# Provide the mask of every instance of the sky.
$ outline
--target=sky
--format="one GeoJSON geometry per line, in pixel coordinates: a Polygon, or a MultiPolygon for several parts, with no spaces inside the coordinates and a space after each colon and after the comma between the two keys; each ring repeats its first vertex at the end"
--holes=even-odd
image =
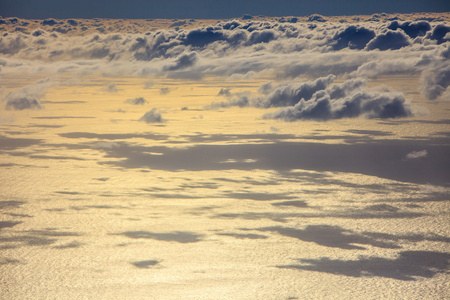
{"type": "Polygon", "coordinates": [[[377,1],[369,0],[348,0],[344,1],[324,0],[309,1],[305,0],[281,0],[277,1],[267,0],[230,0],[226,1],[194,0],[189,1],[181,0],[169,0],[165,1],[153,0],[148,1],[138,0],[123,1],[119,0],[99,0],[91,1],[87,0],[71,1],[47,0],[36,1],[32,0],[0,0],[0,15],[5,17],[38,18],[134,18],[142,19],[153,18],[198,18],[203,19],[226,18],[236,18],[245,14],[273,16],[304,16],[316,13],[324,15],[349,15],[383,13],[445,12],[450,10],[450,2],[446,0],[431,0],[427,1],[419,0],[381,0],[377,1]]]}

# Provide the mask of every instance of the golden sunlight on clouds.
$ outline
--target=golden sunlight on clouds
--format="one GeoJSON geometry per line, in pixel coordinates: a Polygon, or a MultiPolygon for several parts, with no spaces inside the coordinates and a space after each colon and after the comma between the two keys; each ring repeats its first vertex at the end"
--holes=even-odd
{"type": "Polygon", "coordinates": [[[315,18],[281,19],[169,21],[95,20],[56,20],[54,24],[22,20],[0,24],[5,33],[0,41],[0,214],[0,299],[187,299],[442,299],[448,294],[449,226],[449,66],[450,40],[449,13],[430,15],[389,15],[315,18]]]}

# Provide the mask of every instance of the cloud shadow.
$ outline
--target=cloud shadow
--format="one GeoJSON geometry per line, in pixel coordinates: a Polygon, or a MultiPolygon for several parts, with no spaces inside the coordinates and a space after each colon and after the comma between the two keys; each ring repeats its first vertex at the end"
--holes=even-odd
{"type": "Polygon", "coordinates": [[[279,268],[283,268],[303,270],[321,272],[352,277],[381,277],[407,281],[415,281],[418,277],[431,278],[440,273],[447,273],[450,259],[450,254],[430,251],[404,251],[399,253],[398,257],[394,259],[375,257],[361,258],[358,260],[332,260],[328,258],[314,259],[298,259],[303,264],[295,265],[276,266],[279,268]]]}

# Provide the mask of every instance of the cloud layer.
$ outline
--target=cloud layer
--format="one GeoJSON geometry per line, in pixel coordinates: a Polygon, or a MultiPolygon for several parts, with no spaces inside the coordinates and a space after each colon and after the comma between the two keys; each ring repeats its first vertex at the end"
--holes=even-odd
{"type": "MultiPolygon", "coordinates": [[[[192,21],[178,21],[164,29],[154,29],[150,31],[139,31],[135,24],[134,31],[126,30],[122,23],[107,27],[109,21],[65,20],[48,19],[38,23],[19,20],[4,20],[3,25],[9,30],[0,39],[0,72],[4,77],[11,73],[23,72],[34,74],[75,74],[79,76],[99,73],[104,76],[135,76],[198,80],[203,78],[220,76],[229,79],[271,77],[277,80],[291,80],[299,77],[320,78],[307,82],[298,80],[287,85],[278,85],[257,99],[246,94],[215,106],[290,107],[271,116],[284,119],[312,118],[329,119],[361,115],[370,117],[407,116],[411,114],[403,97],[392,94],[379,94],[368,91],[355,95],[347,90],[340,96],[335,95],[338,91],[327,90],[336,78],[343,78],[361,80],[387,74],[422,74],[421,93],[430,100],[448,97],[448,58],[450,39],[450,27],[444,21],[424,20],[388,21],[388,15],[379,15],[358,23],[332,22],[321,16],[313,16],[305,22],[299,22],[298,18],[262,20],[253,18],[223,21],[198,27],[187,27],[192,21]],[[367,97],[374,97],[381,101],[378,108],[367,97]]],[[[10,97],[6,106],[10,109],[40,108],[39,97],[10,97]]],[[[105,87],[105,91],[116,93],[118,88],[114,84],[105,87]]],[[[171,91],[163,87],[160,94],[166,94],[171,91]]]]}

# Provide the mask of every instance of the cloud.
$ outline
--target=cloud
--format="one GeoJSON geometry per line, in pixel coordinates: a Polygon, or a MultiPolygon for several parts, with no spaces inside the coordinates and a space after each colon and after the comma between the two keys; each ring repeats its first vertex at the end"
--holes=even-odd
{"type": "Polygon", "coordinates": [[[308,120],[322,120],[324,121],[332,119],[351,118],[362,116],[369,118],[394,118],[411,116],[412,114],[409,104],[405,99],[402,94],[396,93],[380,93],[367,90],[362,90],[346,97],[333,99],[330,95],[328,91],[323,90],[315,93],[310,100],[303,99],[296,105],[284,108],[272,113],[265,114],[262,118],[269,119],[280,119],[285,121],[308,120]]]}
{"type": "Polygon", "coordinates": [[[387,31],[383,33],[378,35],[373,39],[369,42],[365,48],[367,50],[371,50],[378,49],[383,51],[386,50],[396,50],[410,45],[409,37],[402,32],[398,31],[387,30],[387,31]]]}
{"type": "Polygon", "coordinates": [[[433,29],[431,33],[427,35],[428,38],[434,40],[436,40],[438,44],[441,44],[447,41],[446,36],[450,31],[450,26],[447,26],[443,24],[437,24],[433,29]]]}
{"type": "Polygon", "coordinates": [[[140,76],[148,78],[187,78],[197,80],[202,78],[222,76],[229,79],[277,76],[277,80],[290,79],[300,76],[310,78],[325,77],[329,75],[372,76],[397,73],[419,73],[438,56],[437,50],[443,48],[439,45],[446,42],[450,27],[444,23],[431,23],[426,21],[388,22],[380,15],[378,22],[364,22],[359,25],[335,22],[315,22],[320,19],[316,15],[314,23],[300,22],[285,18],[278,21],[236,20],[224,21],[196,28],[166,29],[147,31],[133,23],[128,24],[112,20],[104,23],[91,20],[77,20],[73,22],[49,19],[57,22],[51,26],[32,23],[26,27],[32,34],[25,34],[11,30],[0,37],[1,71],[4,75],[18,70],[22,72],[55,74],[60,73],[91,74],[100,73],[105,76],[140,76]],[[53,30],[65,31],[71,29],[70,34],[56,34],[53,30]],[[104,33],[99,33],[98,28],[103,28],[104,33]]]}
{"type": "Polygon", "coordinates": [[[59,23],[56,20],[52,19],[47,19],[45,20],[44,20],[40,23],[43,25],[53,26],[59,23]]]}
{"type": "Polygon", "coordinates": [[[221,89],[218,94],[218,96],[223,96],[230,97],[231,95],[231,91],[230,93],[231,89],[229,88],[221,88],[221,89]]]}
{"type": "Polygon", "coordinates": [[[356,25],[350,25],[340,32],[335,34],[333,38],[335,42],[333,46],[333,50],[339,50],[347,47],[351,49],[364,49],[368,42],[374,38],[376,34],[375,34],[374,30],[369,29],[356,25]]]}
{"type": "Polygon", "coordinates": [[[420,151],[413,151],[409,153],[406,155],[406,159],[414,159],[423,158],[427,156],[428,154],[427,150],[424,150],[420,151]]]}
{"type": "Polygon", "coordinates": [[[158,123],[165,122],[161,115],[157,110],[158,109],[154,108],[153,109],[145,113],[139,120],[140,122],[151,123],[158,123]]]}
{"type": "MultiPolygon", "coordinates": [[[[313,81],[310,81],[298,84],[281,84],[272,89],[272,90],[266,97],[256,101],[255,106],[264,107],[266,108],[271,107],[277,107],[294,105],[302,99],[310,99],[316,91],[322,90],[329,86],[335,79],[335,75],[330,75],[328,76],[319,78],[313,81]]],[[[268,86],[266,85],[259,90],[267,91],[269,90],[268,86]]]]}
{"type": "Polygon", "coordinates": [[[427,32],[431,30],[431,25],[426,21],[413,22],[409,21],[402,23],[397,22],[399,21],[394,21],[386,28],[393,30],[402,29],[410,38],[414,39],[418,36],[424,36],[427,32]]]}
{"type": "Polygon", "coordinates": [[[198,59],[198,55],[194,52],[190,52],[192,53],[184,54],[180,55],[176,60],[175,63],[172,64],[168,66],[164,67],[164,70],[170,71],[174,71],[187,68],[195,64],[198,59]]]}
{"type": "Polygon", "coordinates": [[[148,101],[142,97],[136,97],[138,98],[130,99],[125,100],[125,104],[126,103],[134,105],[143,105],[147,103],[148,103],[148,101]]]}
{"type": "Polygon", "coordinates": [[[224,40],[225,38],[224,33],[220,29],[209,26],[210,27],[195,29],[190,31],[183,37],[181,37],[181,41],[185,44],[195,47],[203,47],[207,45],[216,41],[224,40]]]}
{"type": "Polygon", "coordinates": [[[110,84],[106,86],[103,90],[108,92],[111,93],[117,93],[118,91],[117,87],[116,87],[115,83],[110,83],[110,84]]]}
{"type": "Polygon", "coordinates": [[[154,82],[150,80],[146,82],[145,81],[144,88],[145,89],[149,89],[153,87],[154,86],[154,82]]]}
{"type": "Polygon", "coordinates": [[[446,99],[443,100],[450,100],[449,88],[450,84],[450,62],[438,61],[429,68],[425,70],[422,74],[421,79],[421,85],[419,90],[427,99],[431,100],[435,100],[441,97],[446,99]]]}
{"type": "Polygon", "coordinates": [[[327,21],[322,15],[318,14],[314,14],[308,17],[308,22],[325,22],[327,21]]]}
{"type": "Polygon", "coordinates": [[[35,109],[42,109],[42,108],[41,104],[37,98],[31,95],[21,94],[9,94],[6,98],[6,104],[5,108],[9,110],[13,109],[14,110],[35,109]]]}
{"type": "Polygon", "coordinates": [[[253,99],[248,96],[249,95],[242,94],[235,98],[227,101],[213,102],[209,105],[204,108],[209,109],[226,108],[236,106],[242,107],[246,107],[250,105],[252,103],[253,99]]]}
{"type": "Polygon", "coordinates": [[[11,92],[3,99],[6,103],[5,108],[8,110],[14,110],[37,109],[42,109],[43,107],[41,103],[40,104],[40,99],[44,97],[49,87],[55,84],[50,78],[46,78],[35,83],[24,87],[16,91],[11,92]]]}
{"type": "Polygon", "coordinates": [[[250,96],[246,93],[239,94],[234,98],[227,101],[213,102],[205,108],[211,109],[224,108],[235,106],[244,107],[250,106],[262,108],[283,107],[277,111],[263,115],[264,119],[280,119],[285,121],[308,120],[326,120],[346,118],[353,118],[361,116],[368,118],[390,118],[407,117],[413,115],[409,103],[402,94],[388,91],[378,92],[365,88],[366,79],[362,78],[356,78],[350,79],[340,84],[331,85],[336,76],[330,75],[315,80],[301,83],[290,82],[282,83],[276,86],[269,82],[260,86],[259,91],[265,96],[250,96]]]}
{"type": "Polygon", "coordinates": [[[160,94],[162,95],[166,95],[170,93],[172,91],[177,89],[175,88],[163,87],[165,88],[160,88],[160,94]]]}

